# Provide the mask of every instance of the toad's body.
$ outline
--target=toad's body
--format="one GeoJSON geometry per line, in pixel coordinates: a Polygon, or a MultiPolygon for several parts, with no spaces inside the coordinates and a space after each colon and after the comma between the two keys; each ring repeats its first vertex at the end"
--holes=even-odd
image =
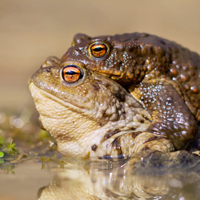
{"type": "MultiPolygon", "coordinates": [[[[76,156],[86,158],[107,158],[111,156],[118,158],[119,155],[122,158],[129,156],[130,152],[137,151],[142,148],[148,147],[148,145],[154,145],[154,141],[142,146],[143,140],[147,140],[155,137],[155,134],[148,133],[138,134],[146,130],[150,123],[150,116],[142,107],[133,96],[126,92],[120,85],[106,77],[86,69],[77,63],[76,68],[81,70],[82,76],[78,82],[66,82],[63,78],[62,73],[63,69],[59,67],[48,67],[42,68],[35,73],[29,86],[37,108],[40,114],[40,119],[45,129],[47,129],[57,141],[59,150],[64,153],[71,156],[76,156]],[[120,148],[118,140],[126,133],[127,137],[123,138],[123,143],[120,148]],[[134,143],[134,138],[140,142],[140,145],[134,143]]],[[[168,139],[160,137],[163,149],[170,149],[172,145],[168,139]]],[[[63,70],[70,68],[71,71],[71,65],[68,63],[67,67],[63,70]]],[[[157,149],[156,144],[155,145],[155,149],[157,149]]]]}
{"type": "MultiPolygon", "coordinates": [[[[77,34],[74,38],[73,45],[64,55],[61,60],[54,57],[49,57],[43,66],[33,77],[30,87],[42,122],[44,126],[57,140],[61,150],[64,152],[70,152],[75,155],[81,154],[83,156],[97,154],[100,156],[130,155],[135,152],[146,149],[165,151],[187,148],[190,141],[194,139],[197,133],[197,121],[200,120],[200,56],[172,42],[149,34],[132,33],[112,36],[104,36],[92,38],[82,34],[77,34]],[[74,82],[74,78],[70,79],[70,84],[66,83],[63,70],[71,66],[80,69],[83,74],[78,78],[78,83],[74,82]],[[137,127],[128,124],[132,120],[133,124],[138,123],[137,127]],[[141,109],[142,105],[148,112],[148,113],[141,109]],[[88,146],[83,150],[79,150],[84,146],[88,146]],[[147,116],[149,112],[151,119],[147,116]],[[136,116],[143,120],[138,120],[136,116]],[[97,71],[99,74],[91,71],[97,71]],[[119,124],[124,124],[119,127],[119,124]]],[[[80,73],[70,69],[66,74],[68,76],[80,75],[80,73]]]]}

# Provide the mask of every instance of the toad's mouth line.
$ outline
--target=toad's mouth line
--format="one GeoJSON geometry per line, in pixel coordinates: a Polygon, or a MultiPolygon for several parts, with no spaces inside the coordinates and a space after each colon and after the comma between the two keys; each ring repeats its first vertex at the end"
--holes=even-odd
{"type": "MultiPolygon", "coordinates": [[[[29,88],[31,92],[31,93],[35,93],[31,95],[33,96],[33,98],[38,95],[38,93],[43,96],[43,97],[48,99],[48,98],[61,105],[70,110],[74,112],[76,112],[80,113],[80,111],[83,113],[85,113],[89,111],[89,110],[82,108],[60,99],[42,89],[35,85],[33,81],[30,81],[29,84],[29,88]]],[[[39,97],[38,99],[40,99],[39,97]]]]}

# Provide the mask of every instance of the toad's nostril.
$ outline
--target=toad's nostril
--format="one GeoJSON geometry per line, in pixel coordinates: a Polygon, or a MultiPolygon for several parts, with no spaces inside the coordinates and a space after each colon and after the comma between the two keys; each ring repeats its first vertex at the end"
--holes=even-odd
{"type": "Polygon", "coordinates": [[[54,56],[52,56],[48,57],[45,61],[44,64],[41,65],[41,68],[51,67],[55,66],[59,67],[61,62],[62,61],[58,58],[54,56]]]}
{"type": "Polygon", "coordinates": [[[43,70],[43,72],[51,72],[51,69],[49,67],[45,67],[43,70]]]}

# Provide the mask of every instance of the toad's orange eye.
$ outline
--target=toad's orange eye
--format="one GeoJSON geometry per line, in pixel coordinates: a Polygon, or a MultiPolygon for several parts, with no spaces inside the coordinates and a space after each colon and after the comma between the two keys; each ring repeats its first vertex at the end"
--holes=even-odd
{"type": "Polygon", "coordinates": [[[91,52],[93,56],[99,58],[104,56],[107,52],[107,46],[104,44],[93,44],[91,47],[91,52]]]}
{"type": "Polygon", "coordinates": [[[74,65],[67,65],[67,66],[63,68],[62,72],[62,76],[65,81],[69,83],[72,83],[76,82],[83,77],[81,70],[74,65]]]}

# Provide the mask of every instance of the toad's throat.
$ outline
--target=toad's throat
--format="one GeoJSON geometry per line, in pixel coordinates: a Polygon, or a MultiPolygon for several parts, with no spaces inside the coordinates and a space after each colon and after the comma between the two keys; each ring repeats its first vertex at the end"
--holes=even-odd
{"type": "Polygon", "coordinates": [[[80,107],[78,107],[75,105],[73,105],[73,102],[70,102],[70,103],[65,100],[65,101],[61,99],[60,99],[54,95],[53,95],[38,87],[32,82],[29,83],[29,88],[31,92],[34,99],[37,99],[34,101],[41,101],[45,99],[50,99],[58,104],[60,104],[60,105],[73,111],[74,112],[81,112],[82,109],[82,112],[86,111],[86,110],[80,107]],[[39,96],[41,97],[43,98],[39,98],[39,96]]]}

